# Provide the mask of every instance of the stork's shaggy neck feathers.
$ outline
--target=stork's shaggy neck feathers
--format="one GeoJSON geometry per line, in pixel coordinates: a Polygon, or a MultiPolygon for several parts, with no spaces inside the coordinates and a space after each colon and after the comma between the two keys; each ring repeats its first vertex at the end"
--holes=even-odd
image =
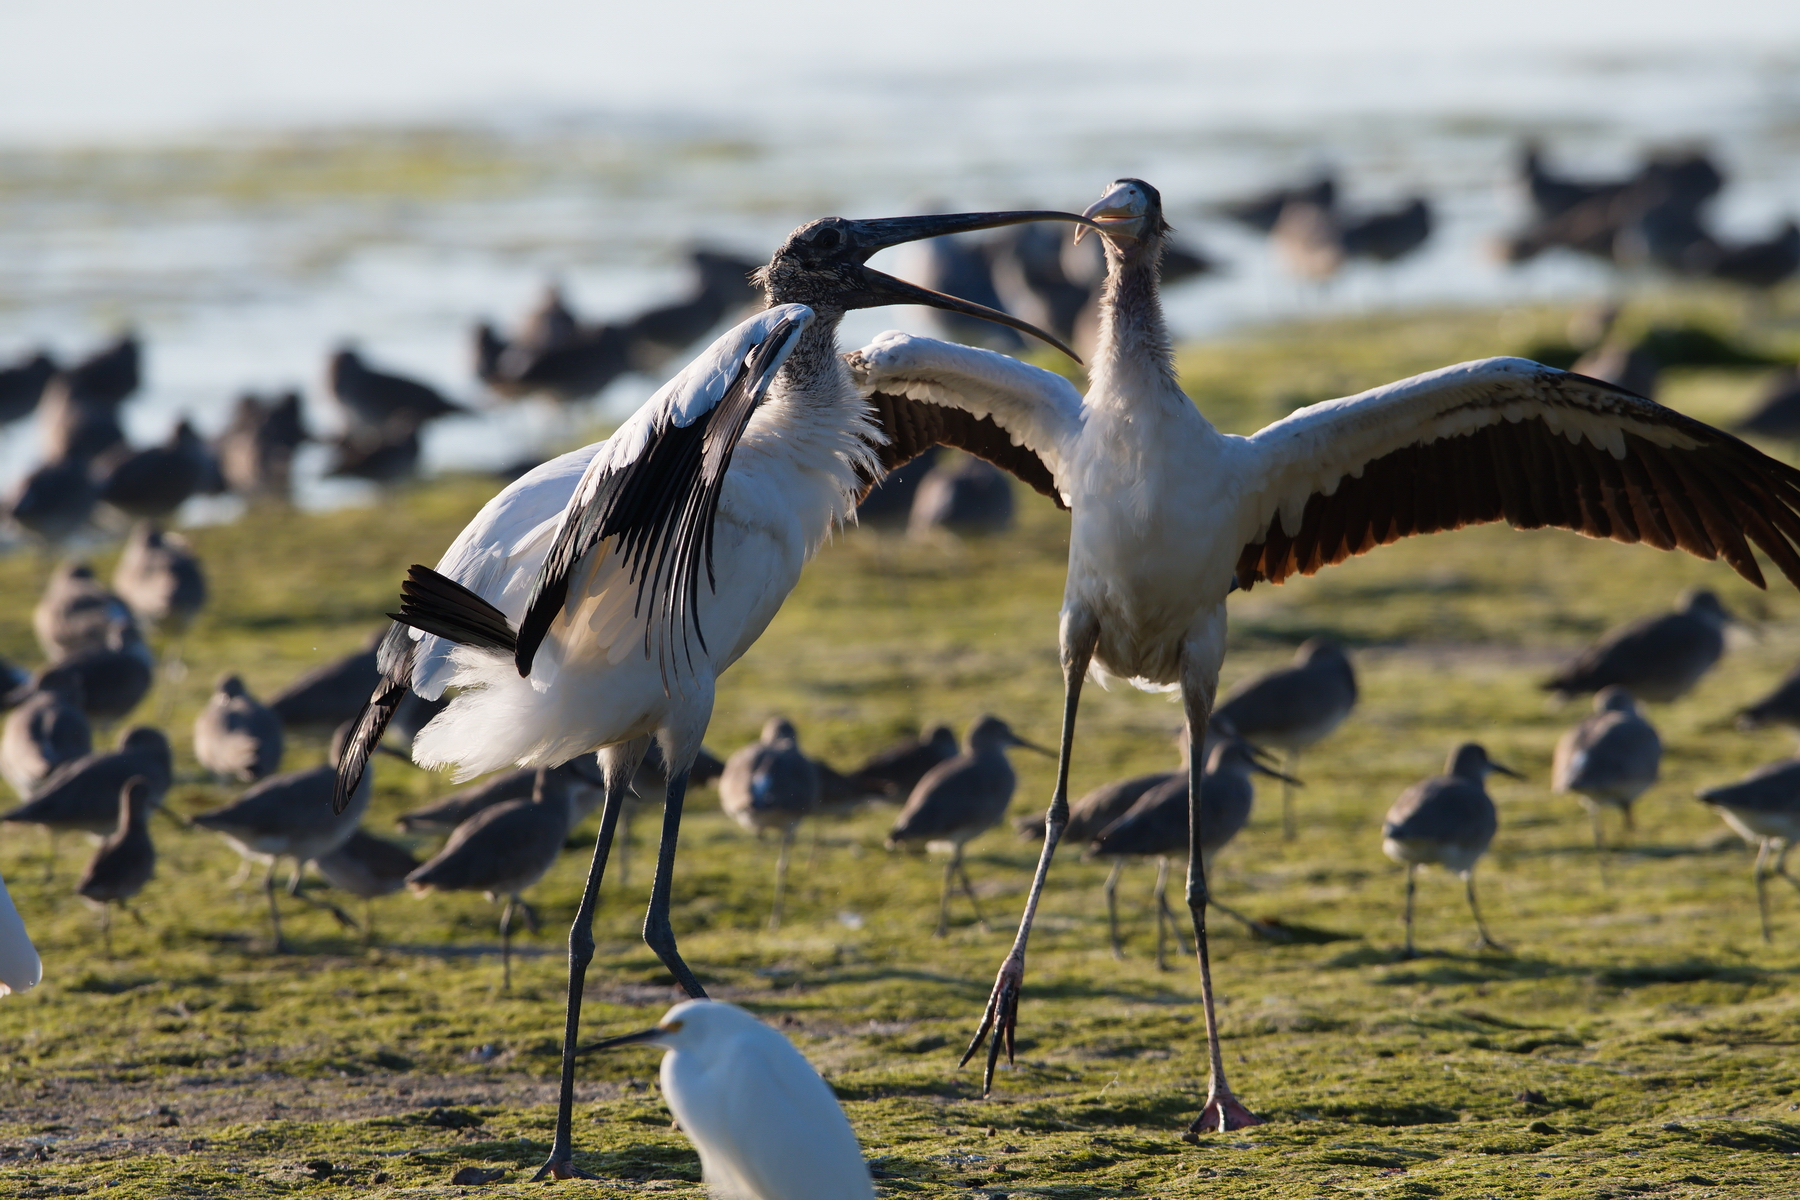
{"type": "Polygon", "coordinates": [[[1160,302],[1159,283],[1163,243],[1161,234],[1153,234],[1142,243],[1122,250],[1106,240],[1109,269],[1100,299],[1099,324],[1094,360],[1090,370],[1090,401],[1113,394],[1126,395],[1144,392],[1136,383],[1148,371],[1167,387],[1154,390],[1178,394],[1171,343],[1160,302]]]}

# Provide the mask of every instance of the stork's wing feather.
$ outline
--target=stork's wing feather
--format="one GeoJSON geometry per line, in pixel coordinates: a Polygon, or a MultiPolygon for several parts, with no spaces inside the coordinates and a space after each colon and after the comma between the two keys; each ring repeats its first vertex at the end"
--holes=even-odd
{"type": "Polygon", "coordinates": [[[646,654],[657,629],[662,630],[663,666],[666,675],[676,632],[692,632],[705,649],[697,615],[700,567],[704,564],[710,585],[714,520],[732,455],[752,415],[814,314],[805,305],[777,306],[746,320],[715,342],[640,409],[593,458],[562,518],[535,580],[520,623],[515,659],[521,675],[528,677],[537,649],[568,598],[571,581],[581,561],[603,541],[615,539],[630,581],[638,585],[637,612],[650,600],[645,629],[646,654]]]}
{"type": "Polygon", "coordinates": [[[876,450],[884,468],[891,471],[936,444],[952,445],[995,464],[1067,508],[1068,496],[1057,480],[1065,474],[1068,448],[1077,440],[1084,420],[1081,395],[1065,378],[1002,354],[891,331],[844,357],[889,441],[876,450]]]}
{"type": "Polygon", "coordinates": [[[1753,544],[1800,587],[1800,473],[1728,434],[1606,383],[1518,359],[1496,358],[1454,366],[1296,412],[1243,443],[1253,460],[1247,477],[1261,481],[1260,491],[1248,498],[1237,577],[1240,586],[1309,573],[1403,537],[1503,520],[1519,528],[1560,527],[1595,537],[1681,549],[1707,559],[1722,557],[1743,577],[1764,587],[1753,544]]]}

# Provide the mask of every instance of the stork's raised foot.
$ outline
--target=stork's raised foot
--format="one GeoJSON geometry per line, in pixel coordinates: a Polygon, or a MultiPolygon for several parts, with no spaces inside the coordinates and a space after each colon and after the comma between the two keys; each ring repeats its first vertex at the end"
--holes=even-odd
{"type": "Polygon", "coordinates": [[[986,1043],[987,1049],[983,1080],[983,1096],[990,1094],[998,1057],[1003,1045],[1009,1065],[1014,1061],[1014,1038],[1018,1006],[1024,979],[1024,956],[1015,952],[1007,957],[999,971],[979,1028],[958,1065],[966,1065],[986,1043]]]}
{"type": "Polygon", "coordinates": [[[1182,1140],[1197,1144],[1201,1134],[1231,1131],[1265,1123],[1265,1119],[1257,1116],[1245,1107],[1228,1089],[1222,1095],[1215,1091],[1209,1098],[1201,1113],[1182,1135],[1182,1140]]]}
{"type": "Polygon", "coordinates": [[[538,1171],[533,1177],[532,1182],[541,1182],[547,1179],[563,1180],[568,1179],[598,1180],[600,1177],[575,1166],[570,1155],[560,1156],[554,1153],[551,1157],[538,1171]]]}

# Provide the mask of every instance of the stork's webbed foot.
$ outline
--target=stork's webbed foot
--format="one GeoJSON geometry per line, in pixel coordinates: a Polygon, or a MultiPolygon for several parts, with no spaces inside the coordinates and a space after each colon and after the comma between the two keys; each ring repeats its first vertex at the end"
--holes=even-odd
{"type": "Polygon", "coordinates": [[[569,1179],[598,1180],[600,1177],[575,1166],[572,1159],[572,1152],[566,1151],[559,1153],[553,1149],[551,1156],[532,1178],[532,1182],[541,1182],[550,1179],[562,1180],[569,1179]]]}
{"type": "Polygon", "coordinates": [[[987,1043],[982,1095],[990,1094],[996,1065],[1003,1043],[1009,1066],[1014,1062],[1014,1043],[1018,1006],[1024,980],[1024,957],[1017,951],[1008,955],[1000,968],[979,1028],[958,1064],[963,1067],[987,1043]]]}
{"type": "Polygon", "coordinates": [[[1200,1134],[1231,1131],[1265,1123],[1264,1119],[1255,1115],[1242,1104],[1228,1088],[1222,1091],[1215,1085],[1200,1114],[1182,1135],[1184,1141],[1198,1143],[1200,1134]]]}

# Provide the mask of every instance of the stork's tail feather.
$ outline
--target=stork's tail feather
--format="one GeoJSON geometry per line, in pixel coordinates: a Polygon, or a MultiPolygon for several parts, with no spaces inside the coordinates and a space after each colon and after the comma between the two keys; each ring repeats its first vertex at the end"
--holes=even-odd
{"type": "Polygon", "coordinates": [[[517,649],[517,633],[503,613],[471,590],[426,566],[415,564],[409,568],[407,579],[402,586],[401,612],[390,615],[393,620],[460,645],[499,651],[511,657],[517,649]]]}
{"type": "Polygon", "coordinates": [[[369,762],[406,693],[406,685],[384,678],[366,703],[340,755],[333,795],[333,814],[343,814],[361,783],[369,762]]]}

